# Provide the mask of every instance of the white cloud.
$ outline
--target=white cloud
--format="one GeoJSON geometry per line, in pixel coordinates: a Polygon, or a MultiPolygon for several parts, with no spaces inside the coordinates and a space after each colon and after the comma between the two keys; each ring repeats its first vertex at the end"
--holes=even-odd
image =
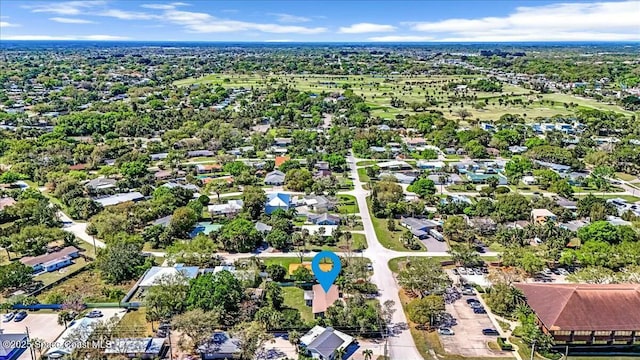
{"type": "Polygon", "coordinates": [[[273,24],[269,23],[256,23],[243,21],[224,19],[220,19],[205,13],[171,10],[164,11],[163,19],[169,22],[185,27],[189,32],[200,33],[218,33],[231,32],[256,31],[270,33],[316,34],[326,32],[327,29],[323,27],[314,27],[314,28],[299,26],[273,24]]]}
{"type": "Polygon", "coordinates": [[[4,21],[0,21],[0,28],[17,27],[21,26],[18,24],[8,22],[4,21]]]}
{"type": "Polygon", "coordinates": [[[307,17],[299,16],[283,13],[268,13],[267,15],[273,16],[277,17],[277,20],[282,23],[296,23],[307,22],[311,21],[311,19],[307,17]]]}
{"type": "Polygon", "coordinates": [[[190,4],[179,2],[173,2],[175,3],[163,4],[144,4],[140,5],[141,7],[151,9],[156,9],[165,10],[174,9],[175,7],[182,6],[186,6],[190,4]]]}
{"type": "Polygon", "coordinates": [[[78,15],[82,13],[84,9],[91,8],[97,6],[103,5],[106,3],[103,1],[68,1],[64,2],[51,2],[43,3],[35,5],[26,5],[22,7],[29,9],[33,12],[38,12],[53,13],[63,15],[78,15]]]}
{"type": "Polygon", "coordinates": [[[348,27],[340,27],[339,31],[340,33],[355,34],[363,33],[384,32],[393,32],[397,28],[391,25],[368,23],[357,23],[352,25],[348,27]]]}
{"type": "Polygon", "coordinates": [[[49,20],[61,23],[76,24],[85,24],[96,23],[93,21],[83,19],[75,18],[54,17],[50,18],[49,19],[49,20]]]}
{"type": "Polygon", "coordinates": [[[433,41],[434,37],[430,36],[408,35],[394,35],[390,36],[372,37],[368,38],[369,41],[378,42],[420,42],[433,41]]]}
{"type": "Polygon", "coordinates": [[[116,9],[110,9],[97,14],[98,15],[108,17],[112,17],[117,18],[123,20],[148,20],[158,18],[158,16],[152,14],[141,12],[127,11],[116,9]]]}
{"type": "Polygon", "coordinates": [[[7,36],[0,36],[0,40],[49,40],[53,41],[70,40],[78,40],[101,41],[106,41],[125,40],[129,39],[128,37],[108,35],[63,35],[59,36],[45,35],[11,35],[7,36]]]}
{"type": "Polygon", "coordinates": [[[503,17],[490,17],[471,19],[450,19],[434,22],[425,22],[407,23],[413,30],[443,35],[437,40],[448,41],[562,41],[640,40],[640,27],[638,23],[638,14],[640,14],[640,1],[633,1],[586,3],[562,3],[533,7],[518,7],[510,15],[503,17]]]}

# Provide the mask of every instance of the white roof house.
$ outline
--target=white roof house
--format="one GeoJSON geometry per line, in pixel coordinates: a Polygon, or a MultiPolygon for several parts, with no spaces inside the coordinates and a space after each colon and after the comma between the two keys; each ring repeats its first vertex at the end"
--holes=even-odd
{"type": "Polygon", "coordinates": [[[170,276],[174,276],[182,274],[188,280],[195,278],[197,276],[199,269],[198,267],[185,267],[177,263],[175,267],[157,266],[151,267],[144,275],[138,284],[139,288],[148,288],[157,285],[162,279],[170,276]]]}
{"type": "Polygon", "coordinates": [[[404,168],[408,169],[412,168],[409,164],[404,161],[394,160],[391,161],[383,162],[377,164],[378,167],[382,169],[404,169],[404,168]]]}
{"type": "Polygon", "coordinates": [[[208,206],[208,212],[215,214],[233,214],[241,211],[243,207],[243,200],[238,199],[236,200],[230,200],[225,204],[216,204],[208,206]]]}
{"type": "Polygon", "coordinates": [[[139,192],[131,192],[127,193],[123,193],[110,196],[102,198],[95,199],[96,202],[100,203],[103,207],[115,205],[131,201],[138,201],[144,199],[144,195],[139,192]]]}

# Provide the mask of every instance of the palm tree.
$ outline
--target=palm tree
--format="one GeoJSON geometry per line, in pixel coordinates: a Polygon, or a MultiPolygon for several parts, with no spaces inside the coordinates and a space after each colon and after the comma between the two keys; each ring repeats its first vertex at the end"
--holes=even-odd
{"type": "Polygon", "coordinates": [[[342,360],[345,355],[346,355],[346,351],[345,348],[341,348],[343,347],[336,349],[335,353],[335,357],[333,358],[337,359],[342,360]]]}
{"type": "Polygon", "coordinates": [[[373,355],[373,351],[370,349],[365,349],[367,350],[363,350],[362,353],[364,357],[364,360],[371,360],[373,355]]]}
{"type": "Polygon", "coordinates": [[[288,332],[288,338],[290,343],[295,346],[295,350],[297,354],[299,350],[299,348],[300,334],[295,330],[292,330],[288,332]]]}

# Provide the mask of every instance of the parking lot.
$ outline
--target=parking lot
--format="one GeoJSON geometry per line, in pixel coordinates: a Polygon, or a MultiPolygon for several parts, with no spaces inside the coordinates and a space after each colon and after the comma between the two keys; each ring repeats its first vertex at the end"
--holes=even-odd
{"type": "Polygon", "coordinates": [[[465,300],[473,296],[464,296],[451,304],[446,304],[446,312],[450,313],[453,317],[457,319],[457,325],[451,328],[455,331],[455,335],[439,335],[444,348],[447,353],[458,354],[467,357],[483,357],[500,356],[511,357],[510,353],[490,350],[487,344],[490,341],[496,341],[497,336],[486,336],[482,334],[482,329],[489,328],[495,328],[492,323],[487,314],[475,314],[472,309],[465,300]]]}
{"type": "MultiPolygon", "coordinates": [[[[5,333],[25,333],[27,328],[31,338],[36,338],[41,339],[47,342],[52,342],[63,332],[64,326],[57,324],[57,314],[46,314],[30,313],[26,318],[19,322],[10,321],[2,324],[1,326],[5,333]]],[[[17,360],[30,360],[31,358],[28,351],[25,351],[17,360]]]]}

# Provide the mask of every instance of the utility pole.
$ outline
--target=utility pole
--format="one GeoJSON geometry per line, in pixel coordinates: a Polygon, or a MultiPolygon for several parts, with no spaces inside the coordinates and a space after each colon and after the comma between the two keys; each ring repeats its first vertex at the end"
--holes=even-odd
{"type": "Polygon", "coordinates": [[[173,360],[173,351],[171,339],[171,325],[169,325],[169,327],[167,329],[167,333],[169,341],[169,347],[170,359],[173,360]]]}

